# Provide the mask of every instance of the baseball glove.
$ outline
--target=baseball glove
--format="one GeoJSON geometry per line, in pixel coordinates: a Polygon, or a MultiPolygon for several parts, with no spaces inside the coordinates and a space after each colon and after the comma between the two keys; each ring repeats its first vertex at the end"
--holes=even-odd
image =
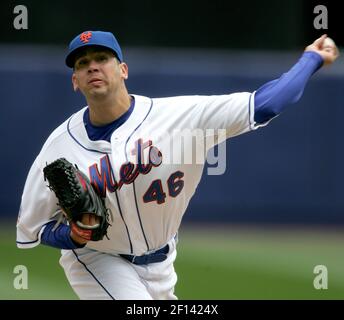
{"type": "Polygon", "coordinates": [[[79,169],[64,158],[60,158],[48,165],[43,169],[44,177],[49,183],[48,187],[54,192],[59,202],[58,204],[65,214],[73,232],[84,239],[95,241],[102,240],[107,233],[107,229],[109,225],[108,218],[108,211],[105,206],[103,199],[97,194],[86,175],[82,173],[79,169]],[[99,218],[99,222],[95,225],[86,225],[81,222],[84,213],[93,214],[99,218]]]}

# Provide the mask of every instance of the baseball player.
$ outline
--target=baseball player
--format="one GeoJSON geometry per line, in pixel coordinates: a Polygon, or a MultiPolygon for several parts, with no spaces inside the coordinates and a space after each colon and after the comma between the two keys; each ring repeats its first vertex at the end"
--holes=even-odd
{"type": "MultiPolygon", "coordinates": [[[[177,233],[184,213],[199,183],[206,158],[206,151],[217,143],[206,143],[206,150],[197,147],[217,136],[217,130],[225,129],[227,139],[259,128],[281,113],[289,105],[299,100],[309,79],[321,66],[331,64],[339,55],[336,45],[326,45],[327,36],[323,35],[308,46],[294,66],[279,78],[265,84],[254,92],[242,92],[210,96],[183,96],[160,98],[151,98],[128,93],[125,82],[128,77],[128,67],[124,61],[120,46],[112,33],[101,31],[85,31],[71,41],[65,64],[73,69],[72,80],[74,90],[80,90],[86,99],[87,105],[69,118],[51,133],[31,167],[24,188],[17,226],[17,247],[22,248],[31,248],[41,244],[62,249],[60,263],[72,288],[81,299],[177,299],[174,293],[177,277],[173,264],[176,258],[177,233]],[[76,165],[90,180],[94,188],[105,200],[105,205],[109,209],[111,220],[106,237],[98,241],[90,241],[70,227],[58,205],[56,195],[48,188],[43,176],[43,167],[59,158],[64,158],[76,165]],[[188,140],[187,150],[202,158],[202,162],[166,161],[171,158],[171,143],[185,130],[197,133],[198,141],[195,146],[193,139],[188,140]]],[[[83,213],[80,226],[97,226],[98,220],[95,215],[83,213]]]]}

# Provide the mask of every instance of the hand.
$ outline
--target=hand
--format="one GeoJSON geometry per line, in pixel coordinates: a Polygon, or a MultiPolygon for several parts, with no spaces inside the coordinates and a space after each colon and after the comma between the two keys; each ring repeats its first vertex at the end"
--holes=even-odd
{"type": "Polygon", "coordinates": [[[330,46],[324,46],[324,42],[327,37],[326,33],[319,38],[315,40],[312,44],[306,47],[305,52],[308,51],[312,51],[318,53],[322,57],[324,61],[324,65],[328,65],[332,63],[337,59],[339,55],[339,51],[336,45],[334,44],[330,46]]]}
{"type": "MultiPolygon", "coordinates": [[[[100,221],[99,217],[98,217],[93,214],[90,214],[87,213],[83,214],[81,221],[82,224],[89,226],[93,226],[100,223],[100,221]]],[[[71,234],[70,235],[73,241],[79,244],[86,244],[89,240],[86,239],[76,234],[71,230],[71,234]]]]}

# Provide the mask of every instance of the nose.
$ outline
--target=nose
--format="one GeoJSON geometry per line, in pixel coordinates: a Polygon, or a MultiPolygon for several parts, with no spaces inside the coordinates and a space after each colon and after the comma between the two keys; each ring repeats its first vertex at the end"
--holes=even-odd
{"type": "Polygon", "coordinates": [[[98,63],[94,60],[92,60],[89,62],[88,71],[90,73],[94,72],[99,71],[99,67],[98,63]]]}

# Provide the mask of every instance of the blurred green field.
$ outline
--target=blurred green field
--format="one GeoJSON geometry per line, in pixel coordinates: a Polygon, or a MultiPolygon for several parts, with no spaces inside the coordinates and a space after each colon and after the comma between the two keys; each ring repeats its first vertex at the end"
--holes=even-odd
{"type": "MultiPolygon", "coordinates": [[[[344,230],[317,229],[317,230],[294,228],[261,227],[215,226],[207,228],[188,227],[182,227],[179,235],[178,254],[175,266],[178,276],[176,292],[179,299],[324,299],[344,299],[344,230]],[[316,290],[313,286],[314,275],[313,270],[316,265],[325,265],[328,270],[328,290],[316,290]]],[[[2,255],[0,265],[0,299],[78,299],[65,278],[63,270],[58,264],[59,250],[42,246],[26,250],[16,249],[14,229],[3,225],[0,230],[0,247],[2,255]],[[13,282],[16,275],[12,271],[16,265],[25,265],[29,271],[28,290],[14,290],[13,282]]]]}

